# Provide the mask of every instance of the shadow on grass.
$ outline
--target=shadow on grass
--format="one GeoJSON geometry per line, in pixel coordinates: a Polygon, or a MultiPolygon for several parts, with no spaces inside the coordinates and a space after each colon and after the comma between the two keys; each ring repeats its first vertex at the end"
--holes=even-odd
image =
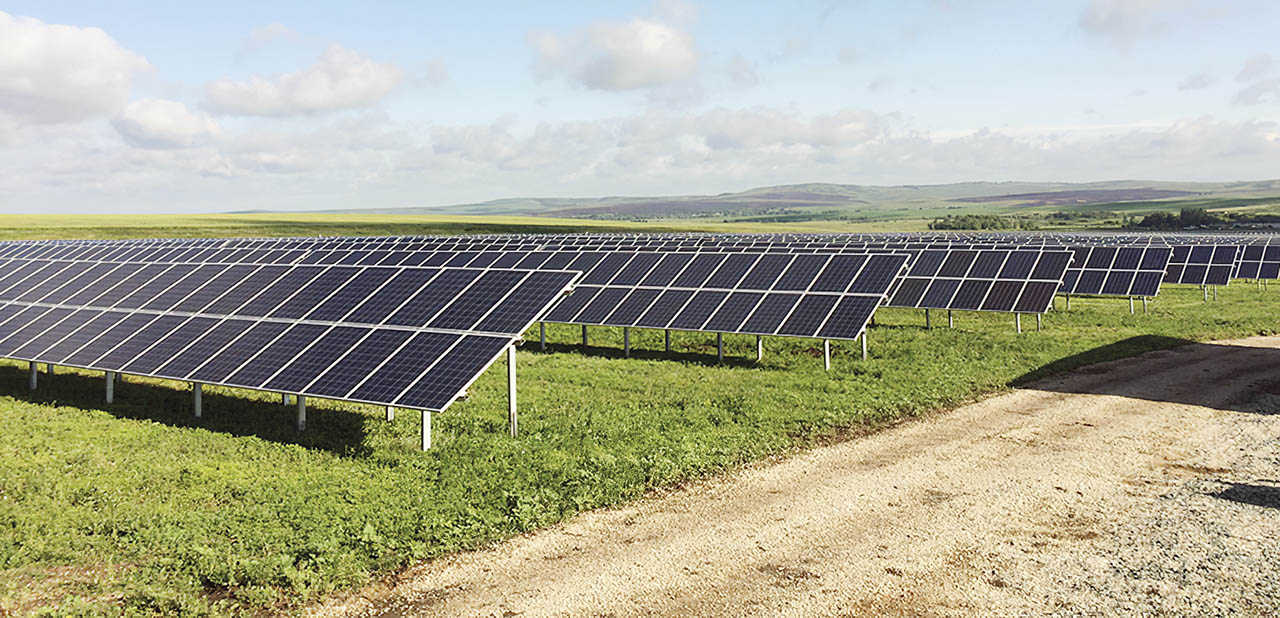
{"type": "Polygon", "coordinates": [[[307,430],[299,432],[296,427],[296,407],[266,401],[230,396],[206,390],[202,395],[202,418],[194,418],[191,390],[170,388],[133,377],[125,377],[115,385],[114,403],[106,404],[104,378],[64,370],[51,376],[44,372],[42,363],[36,391],[28,391],[28,373],[25,367],[0,366],[0,396],[8,396],[39,404],[72,406],[77,408],[102,411],[122,419],[147,420],[177,427],[194,427],[236,436],[250,436],[274,442],[327,451],[345,457],[363,457],[372,452],[364,443],[368,417],[355,412],[307,407],[307,430]]]}
{"type": "Polygon", "coordinates": [[[1280,349],[1204,343],[1178,338],[1153,335],[1141,335],[1095,348],[1045,364],[1011,381],[1011,386],[1066,393],[1109,395],[1152,401],[1194,405],[1216,409],[1261,414],[1280,413],[1276,402],[1280,400],[1280,349]],[[1077,369],[1077,375],[1067,379],[1045,379],[1077,369]],[[1196,379],[1188,380],[1185,370],[1193,366],[1197,368],[1196,379]],[[1230,385],[1230,389],[1212,387],[1230,385]]]}
{"type": "Polygon", "coordinates": [[[727,351],[722,362],[717,360],[714,350],[714,343],[710,344],[711,353],[683,351],[669,351],[644,349],[632,347],[628,357],[623,348],[609,346],[572,344],[547,342],[545,351],[541,349],[538,341],[527,342],[521,348],[532,352],[550,354],[575,353],[587,356],[616,359],[627,358],[643,360],[676,362],[706,366],[726,366],[759,369],[771,369],[766,365],[762,365],[755,360],[754,354],[748,357],[742,356],[732,356],[727,351]]]}
{"type": "Polygon", "coordinates": [[[1273,485],[1268,485],[1249,483],[1230,483],[1229,487],[1219,492],[1210,494],[1213,497],[1238,503],[1273,509],[1280,509],[1280,487],[1273,485]]]}

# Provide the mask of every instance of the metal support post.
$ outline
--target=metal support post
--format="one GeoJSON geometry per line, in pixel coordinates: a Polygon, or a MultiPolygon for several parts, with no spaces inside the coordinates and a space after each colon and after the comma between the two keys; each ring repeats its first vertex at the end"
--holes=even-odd
{"type": "Polygon", "coordinates": [[[582,347],[585,351],[588,345],[588,328],[586,325],[582,325],[582,347]]]}
{"type": "Polygon", "coordinates": [[[29,362],[28,390],[33,391],[37,389],[38,379],[38,369],[36,361],[29,362]]]}
{"type": "Polygon", "coordinates": [[[954,328],[954,323],[953,314],[952,310],[948,310],[948,328],[954,328]]]}
{"type": "Polygon", "coordinates": [[[385,417],[387,422],[391,422],[394,421],[395,415],[395,407],[388,405],[385,411],[385,417]]]}
{"type": "Polygon", "coordinates": [[[927,331],[931,329],[931,315],[929,309],[925,309],[926,327],[927,331]]]}
{"type": "Polygon", "coordinates": [[[756,340],[756,344],[757,362],[762,361],[763,355],[763,337],[757,334],[756,340]]]}
{"type": "Polygon", "coordinates": [[[432,440],[432,421],[431,412],[427,410],[421,410],[421,450],[426,451],[430,449],[432,440]]]}
{"type": "Polygon", "coordinates": [[[546,327],[544,321],[539,324],[540,328],[540,351],[545,352],[546,348],[546,327]]]}
{"type": "Polygon", "coordinates": [[[192,383],[193,403],[193,416],[198,419],[202,417],[202,383],[192,383]]]}
{"type": "MultiPolygon", "coordinates": [[[[1218,299],[1218,286],[1214,285],[1216,286],[1213,286],[1213,300],[1216,302],[1218,299]]],[[[52,367],[51,365],[50,372],[51,374],[52,372],[52,367]]]]}
{"type": "Polygon", "coordinates": [[[624,351],[624,356],[629,358],[630,352],[630,331],[629,327],[623,327],[624,351]]]}
{"type": "Polygon", "coordinates": [[[861,344],[862,360],[865,361],[868,359],[868,355],[867,340],[868,332],[864,329],[861,339],[861,344]]]}
{"type": "Polygon", "coordinates": [[[664,330],[664,352],[670,353],[671,349],[671,333],[669,329],[664,330]]]}
{"type": "Polygon", "coordinates": [[[509,432],[512,438],[516,438],[518,431],[517,403],[516,394],[516,355],[514,346],[509,346],[507,350],[508,390],[509,432]]]}
{"type": "Polygon", "coordinates": [[[718,362],[723,362],[724,358],[723,337],[723,333],[717,333],[717,358],[718,362]]]}
{"type": "Polygon", "coordinates": [[[831,355],[830,340],[825,339],[823,340],[824,362],[824,370],[829,371],[831,367],[831,355]]]}
{"type": "Polygon", "coordinates": [[[1130,296],[1128,300],[1129,300],[1129,310],[1131,314],[1131,315],[1135,313],[1135,308],[1134,301],[1133,297],[1130,296]]]}
{"type": "Polygon", "coordinates": [[[306,401],[304,396],[296,395],[295,397],[296,401],[297,421],[297,430],[300,432],[305,431],[306,425],[306,401]]]}
{"type": "Polygon", "coordinates": [[[1065,297],[1065,310],[1069,311],[1070,309],[1070,301],[1071,297],[1068,293],[1065,297]]]}
{"type": "Polygon", "coordinates": [[[289,395],[286,393],[281,393],[281,405],[285,405],[285,406],[289,405],[289,395]]]}
{"type": "Polygon", "coordinates": [[[1203,292],[1203,298],[1204,302],[1208,303],[1208,286],[1206,285],[1207,286],[1202,286],[1203,292]]]}
{"type": "Polygon", "coordinates": [[[1039,332],[1042,330],[1042,314],[1036,314],[1036,331],[1039,332]]]}
{"type": "MultiPolygon", "coordinates": [[[[49,377],[52,377],[54,374],[56,365],[51,363],[46,364],[46,372],[49,377]]],[[[1215,301],[1216,299],[1216,291],[1215,293],[1215,301]]]]}
{"type": "Polygon", "coordinates": [[[1142,297],[1142,303],[1144,315],[1148,314],[1148,298],[1146,297],[1142,297]]]}
{"type": "Polygon", "coordinates": [[[1016,330],[1019,335],[1022,331],[1021,324],[1021,313],[1015,313],[1015,318],[1016,330]]]}
{"type": "Polygon", "coordinates": [[[114,395],[114,377],[113,372],[105,372],[105,402],[109,404],[113,403],[114,395]]]}

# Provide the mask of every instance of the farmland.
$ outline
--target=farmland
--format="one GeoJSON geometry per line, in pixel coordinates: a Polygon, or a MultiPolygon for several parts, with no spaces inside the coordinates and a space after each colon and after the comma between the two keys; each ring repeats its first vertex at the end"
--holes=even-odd
{"type": "MultiPolygon", "coordinates": [[[[291,412],[271,394],[211,387],[205,391],[205,417],[192,420],[187,384],[131,377],[117,389],[114,405],[102,404],[102,376],[67,370],[42,379],[40,390],[27,394],[24,370],[15,363],[0,366],[0,417],[8,437],[0,447],[0,609],[23,612],[44,606],[63,613],[214,614],[290,610],[422,560],[477,547],[552,523],[584,510],[624,503],[655,490],[868,431],[1015,387],[1025,381],[1087,364],[1198,341],[1276,332],[1274,292],[1239,283],[1220,290],[1218,302],[1205,303],[1195,287],[1166,286],[1147,314],[1130,315],[1123,300],[1074,299],[1071,310],[1047,314],[1044,331],[1016,334],[1009,315],[957,313],[957,328],[926,331],[920,311],[881,309],[870,332],[871,358],[862,362],[854,343],[836,344],[833,371],[823,372],[819,341],[768,338],[763,362],[754,362],[754,337],[726,336],[726,363],[716,363],[713,335],[676,333],[671,353],[662,353],[661,331],[634,331],[631,358],[622,358],[620,329],[592,328],[589,348],[581,350],[578,327],[550,325],[547,353],[527,343],[518,354],[521,436],[512,440],[505,433],[506,382],[501,366],[486,372],[465,400],[436,417],[434,449],[418,452],[419,418],[406,414],[386,423],[381,408],[318,400],[306,432],[294,431],[291,412]]],[[[125,226],[106,218],[57,231],[68,236],[300,235],[554,231],[517,218],[423,220],[419,217],[226,215],[157,218],[143,226],[125,226]]],[[[539,225],[569,229],[656,231],[637,224],[540,221],[539,225]]],[[[8,221],[13,237],[32,236],[47,221],[8,221]]]]}

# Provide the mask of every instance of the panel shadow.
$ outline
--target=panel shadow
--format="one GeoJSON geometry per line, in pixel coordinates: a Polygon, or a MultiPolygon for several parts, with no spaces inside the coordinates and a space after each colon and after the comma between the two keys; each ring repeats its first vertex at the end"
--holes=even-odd
{"type": "Polygon", "coordinates": [[[105,412],[121,419],[148,420],[176,427],[196,427],[235,436],[251,436],[274,442],[328,451],[344,457],[363,457],[372,452],[365,443],[367,416],[351,411],[307,407],[307,429],[301,432],[296,429],[296,408],[279,404],[278,394],[275,401],[237,397],[207,390],[202,393],[202,418],[193,418],[192,391],[165,387],[136,377],[127,376],[116,384],[113,404],[105,404],[105,382],[101,374],[96,377],[62,368],[50,377],[41,364],[37,390],[28,391],[28,369],[11,365],[0,366],[0,396],[8,396],[38,404],[63,405],[105,412]]]}

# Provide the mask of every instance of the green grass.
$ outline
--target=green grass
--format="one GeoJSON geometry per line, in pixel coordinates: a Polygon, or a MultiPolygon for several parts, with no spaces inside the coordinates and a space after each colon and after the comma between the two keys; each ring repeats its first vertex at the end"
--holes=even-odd
{"type": "Polygon", "coordinates": [[[434,235],[525,233],[624,232],[629,233],[691,231],[708,232],[803,232],[924,230],[928,227],[925,219],[903,223],[886,222],[810,221],[791,224],[754,223],[725,223],[718,220],[665,220],[652,223],[520,216],[346,214],[325,213],[251,213],[245,214],[156,215],[26,215],[0,214],[0,240],[43,239],[66,239],[238,237],[434,235]]]}
{"type": "Polygon", "coordinates": [[[117,390],[115,405],[103,405],[101,375],[59,372],[28,395],[24,368],[9,362],[0,369],[0,615],[40,610],[53,614],[223,614],[292,611],[335,590],[351,589],[414,562],[484,545],[595,508],[632,500],[653,490],[962,403],[1046,373],[1194,341],[1277,332],[1277,292],[1239,283],[1221,290],[1219,302],[1204,304],[1197,288],[1166,287],[1148,315],[1129,316],[1123,299],[1073,299],[1071,311],[1046,315],[1044,332],[1015,333],[1011,314],[957,313],[955,329],[924,330],[921,311],[882,310],[870,335],[871,360],[861,361],[856,342],[835,343],[832,372],[823,372],[820,341],[769,338],[763,363],[754,362],[754,337],[726,336],[727,362],[716,365],[713,335],[674,332],[672,354],[662,353],[661,331],[633,331],[633,358],[622,358],[620,330],[591,329],[591,348],[581,351],[578,327],[550,326],[551,350],[538,352],[536,329],[518,355],[521,437],[506,436],[505,372],[501,362],[476,382],[469,397],[435,418],[435,447],[425,454],[416,450],[420,425],[416,413],[386,423],[377,407],[314,400],[306,433],[293,430],[293,413],[270,394],[207,388],[203,420],[190,418],[190,393],[182,383],[131,378],[117,390]]]}

